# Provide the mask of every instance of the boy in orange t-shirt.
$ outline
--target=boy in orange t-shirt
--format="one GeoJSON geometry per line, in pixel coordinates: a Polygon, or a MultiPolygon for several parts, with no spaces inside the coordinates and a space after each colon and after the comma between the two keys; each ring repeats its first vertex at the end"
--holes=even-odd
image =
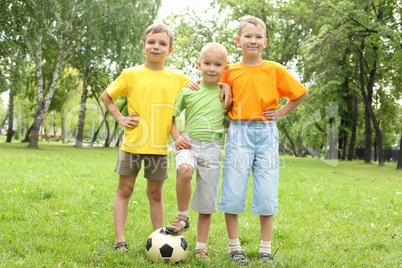
{"type": "Polygon", "coordinates": [[[261,51],[267,46],[266,27],[263,21],[255,17],[248,16],[240,23],[236,43],[242,50],[242,61],[229,67],[228,71],[222,76],[222,82],[231,85],[233,96],[233,106],[228,116],[232,119],[229,127],[223,172],[222,188],[219,209],[225,213],[225,217],[229,240],[229,254],[233,261],[244,265],[248,263],[244,252],[241,248],[238,235],[238,214],[245,212],[246,196],[247,188],[250,171],[253,170],[253,195],[251,212],[259,215],[261,236],[260,251],[260,262],[274,261],[271,252],[271,237],[273,226],[273,215],[278,213],[278,189],[279,171],[278,132],[275,121],[284,117],[299,105],[308,96],[307,89],[294,78],[285,67],[275,62],[262,60],[261,51]],[[290,101],[277,111],[279,99],[286,96],[290,101]]]}

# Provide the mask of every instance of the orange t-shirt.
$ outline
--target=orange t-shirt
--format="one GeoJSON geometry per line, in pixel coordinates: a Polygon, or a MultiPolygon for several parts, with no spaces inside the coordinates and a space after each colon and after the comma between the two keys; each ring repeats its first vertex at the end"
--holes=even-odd
{"type": "Polygon", "coordinates": [[[279,99],[286,96],[291,100],[297,99],[308,90],[281,64],[271,61],[264,61],[261,65],[255,66],[247,66],[240,62],[230,66],[228,71],[224,73],[221,79],[221,83],[226,83],[231,86],[233,95],[233,106],[228,115],[231,119],[236,120],[269,121],[262,115],[265,109],[275,109],[278,107],[279,99]]]}

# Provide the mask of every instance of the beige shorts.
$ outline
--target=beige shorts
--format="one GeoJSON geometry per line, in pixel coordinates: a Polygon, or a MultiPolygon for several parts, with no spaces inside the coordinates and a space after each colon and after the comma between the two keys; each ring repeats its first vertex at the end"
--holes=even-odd
{"type": "Polygon", "coordinates": [[[120,175],[132,177],[136,177],[141,169],[141,164],[144,160],[144,178],[151,180],[164,180],[168,178],[168,155],[140,154],[132,153],[120,150],[118,160],[114,172],[120,175]]]}
{"type": "Polygon", "coordinates": [[[211,214],[216,211],[217,199],[220,174],[221,164],[221,148],[218,140],[214,141],[199,141],[191,138],[187,135],[183,134],[189,141],[191,145],[191,149],[176,150],[175,154],[176,168],[183,164],[189,165],[196,171],[196,183],[195,188],[190,206],[191,209],[203,214],[211,214]]]}

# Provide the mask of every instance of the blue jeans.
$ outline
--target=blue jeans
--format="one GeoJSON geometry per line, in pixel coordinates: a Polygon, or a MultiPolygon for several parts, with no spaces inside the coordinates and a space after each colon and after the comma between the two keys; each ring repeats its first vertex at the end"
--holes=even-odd
{"type": "Polygon", "coordinates": [[[253,195],[251,212],[260,215],[268,216],[278,213],[278,188],[279,172],[278,131],[274,121],[253,121],[233,120],[230,124],[228,133],[228,137],[223,170],[223,177],[219,210],[231,214],[239,214],[245,211],[247,188],[251,169],[253,173],[253,195]]]}

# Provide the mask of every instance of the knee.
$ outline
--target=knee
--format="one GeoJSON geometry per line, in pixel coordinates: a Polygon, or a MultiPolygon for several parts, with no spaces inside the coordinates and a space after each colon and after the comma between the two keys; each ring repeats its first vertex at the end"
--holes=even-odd
{"type": "Polygon", "coordinates": [[[177,169],[177,175],[182,177],[191,178],[193,173],[193,168],[189,165],[184,164],[180,165],[177,169]]]}
{"type": "Polygon", "coordinates": [[[153,190],[148,189],[147,192],[147,196],[150,202],[151,201],[155,201],[153,202],[161,201],[163,198],[163,194],[162,189],[151,189],[153,190]]]}
{"type": "Polygon", "coordinates": [[[125,198],[130,198],[133,192],[134,188],[134,186],[132,185],[120,185],[120,183],[117,189],[117,194],[122,197],[125,198]]]}

